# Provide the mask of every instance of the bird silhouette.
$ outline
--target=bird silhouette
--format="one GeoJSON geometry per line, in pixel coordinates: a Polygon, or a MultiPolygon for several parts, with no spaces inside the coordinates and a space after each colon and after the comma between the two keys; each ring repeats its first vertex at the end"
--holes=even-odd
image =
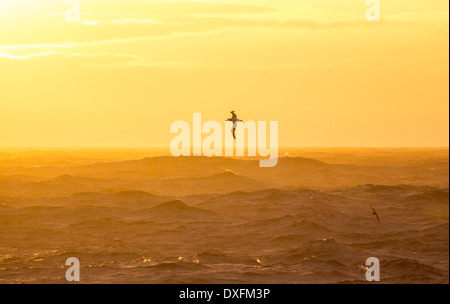
{"type": "Polygon", "coordinates": [[[233,117],[227,120],[228,121],[234,122],[233,123],[232,131],[233,137],[236,141],[236,137],[235,132],[237,127],[237,123],[239,122],[243,122],[243,121],[238,119],[236,114],[235,111],[231,111],[232,116],[233,117]]]}
{"type": "Polygon", "coordinates": [[[373,212],[373,215],[375,215],[377,219],[378,223],[380,223],[380,219],[378,214],[376,210],[372,207],[371,208],[373,212]]]}

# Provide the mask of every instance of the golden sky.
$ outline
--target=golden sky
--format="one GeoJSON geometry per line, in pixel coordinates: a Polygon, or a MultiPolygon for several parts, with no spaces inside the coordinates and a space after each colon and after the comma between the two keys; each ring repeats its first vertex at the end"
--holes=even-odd
{"type": "Polygon", "coordinates": [[[171,122],[178,120],[192,121],[192,112],[201,112],[204,120],[225,121],[234,109],[242,120],[279,120],[279,146],[449,146],[449,2],[442,0],[381,0],[381,22],[367,22],[365,0],[198,0],[194,1],[80,0],[80,22],[67,22],[65,14],[68,8],[65,0],[0,0],[0,146],[75,147],[80,146],[149,147],[168,147],[174,135],[169,133],[171,122]]]}

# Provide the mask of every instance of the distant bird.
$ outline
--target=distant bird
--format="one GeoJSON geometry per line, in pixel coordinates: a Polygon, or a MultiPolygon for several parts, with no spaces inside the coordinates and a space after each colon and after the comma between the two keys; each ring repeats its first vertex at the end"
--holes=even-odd
{"type": "Polygon", "coordinates": [[[243,121],[238,119],[236,113],[235,115],[235,111],[231,111],[232,116],[233,117],[227,120],[228,121],[234,122],[233,123],[232,131],[233,137],[236,141],[236,137],[235,132],[237,127],[237,123],[239,122],[243,122],[243,121]]]}
{"type": "Polygon", "coordinates": [[[380,223],[380,219],[378,214],[376,210],[372,207],[371,208],[373,212],[373,215],[375,215],[377,219],[378,223],[380,223]]]}

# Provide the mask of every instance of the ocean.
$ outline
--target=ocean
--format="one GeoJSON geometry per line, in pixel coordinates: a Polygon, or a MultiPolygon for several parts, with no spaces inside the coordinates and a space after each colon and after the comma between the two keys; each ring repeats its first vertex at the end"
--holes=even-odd
{"type": "Polygon", "coordinates": [[[256,159],[238,158],[174,157],[155,155],[146,150],[0,150],[0,283],[66,283],[66,258],[75,257],[80,261],[80,283],[192,283],[274,283],[325,284],[332,283],[355,284],[366,283],[366,260],[373,256],[380,260],[381,284],[449,283],[449,149],[343,149],[287,149],[275,168],[260,168],[256,159]],[[380,223],[373,213],[372,208],[378,212],[380,223]]]}

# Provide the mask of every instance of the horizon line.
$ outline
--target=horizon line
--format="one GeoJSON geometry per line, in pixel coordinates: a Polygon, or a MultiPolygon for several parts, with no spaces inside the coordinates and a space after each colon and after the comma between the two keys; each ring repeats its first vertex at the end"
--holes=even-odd
{"type": "MultiPolygon", "coordinates": [[[[166,150],[170,151],[170,147],[163,147],[141,146],[0,146],[0,150],[5,149],[40,149],[44,150],[55,149],[59,150],[64,149],[122,149],[135,150],[139,149],[152,150],[166,150]]],[[[356,149],[354,148],[367,149],[449,149],[450,147],[449,145],[445,146],[289,146],[279,147],[279,149],[333,149],[344,149],[349,148],[356,149]]],[[[244,148],[247,149],[248,147],[244,148]]]]}

